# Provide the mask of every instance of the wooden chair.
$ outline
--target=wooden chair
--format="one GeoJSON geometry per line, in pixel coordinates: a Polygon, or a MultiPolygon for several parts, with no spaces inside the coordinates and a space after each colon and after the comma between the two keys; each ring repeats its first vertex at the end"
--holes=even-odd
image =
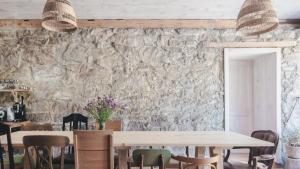
{"type": "Polygon", "coordinates": [[[158,165],[159,169],[165,169],[171,158],[171,154],[170,151],[162,149],[136,149],[138,150],[134,150],[133,153],[131,161],[129,163],[129,169],[132,167],[138,167],[141,169],[142,169],[145,167],[152,167],[150,168],[157,167],[158,165]]]}
{"type": "Polygon", "coordinates": [[[198,159],[200,158],[193,158],[181,156],[176,156],[172,155],[172,157],[173,159],[178,161],[179,163],[179,169],[194,168],[198,167],[199,166],[208,166],[212,168],[212,169],[216,169],[217,163],[219,159],[219,156],[214,156],[210,158],[198,159]]]}
{"type": "Polygon", "coordinates": [[[82,124],[83,125],[84,125],[86,131],[88,128],[88,118],[79,113],[73,113],[67,116],[63,117],[63,123],[62,130],[65,131],[66,129],[66,124],[70,123],[69,124],[69,130],[71,131],[79,129],[82,130],[83,128],[82,124]]]}
{"type": "MultiPolygon", "coordinates": [[[[274,143],[274,147],[235,147],[232,149],[248,149],[250,150],[249,154],[248,163],[249,168],[262,168],[266,166],[267,167],[265,168],[272,169],[273,164],[279,140],[279,138],[278,134],[270,130],[260,130],[258,131],[254,131],[251,135],[251,137],[266,141],[268,141],[274,143]]],[[[234,169],[235,167],[234,165],[228,162],[228,161],[230,154],[230,150],[228,150],[227,153],[226,157],[224,158],[225,166],[226,169],[234,169]]],[[[236,164],[239,165],[241,164],[236,164]]]]}
{"type": "Polygon", "coordinates": [[[21,130],[24,131],[52,131],[53,129],[52,125],[50,123],[42,124],[29,122],[21,126],[21,130]]]}
{"type": "Polygon", "coordinates": [[[7,146],[8,156],[8,160],[4,160],[3,157],[3,153],[5,152],[2,152],[2,147],[0,151],[2,157],[1,162],[1,169],[4,169],[4,166],[6,166],[5,161],[7,161],[9,166],[9,169],[15,169],[15,163],[14,150],[12,144],[11,135],[11,131],[9,125],[8,125],[1,123],[0,124],[0,135],[6,135],[7,139],[7,146]]]}
{"type": "MultiPolygon", "coordinates": [[[[76,129],[83,130],[88,130],[88,118],[79,113],[73,113],[67,116],[63,117],[63,123],[62,130],[65,131],[66,131],[66,126],[68,123],[69,127],[68,126],[69,131],[78,130],[76,129]]],[[[74,157],[74,150],[73,146],[69,146],[68,148],[68,152],[65,157],[65,163],[72,164],[76,163],[75,162],[74,157]]],[[[57,161],[56,159],[55,162],[57,161]]]]}
{"type": "Polygon", "coordinates": [[[118,131],[122,131],[122,121],[120,120],[108,120],[110,121],[106,121],[105,124],[105,129],[107,130],[118,131]]]}
{"type": "Polygon", "coordinates": [[[113,147],[112,142],[113,144],[112,137],[112,131],[108,130],[97,130],[95,131],[74,131],[74,136],[75,158],[75,169],[113,169],[114,167],[113,147]]]}
{"type": "Polygon", "coordinates": [[[24,136],[23,139],[23,143],[25,147],[25,150],[29,160],[30,168],[33,169],[53,169],[52,159],[53,157],[53,148],[58,146],[61,150],[61,158],[60,169],[64,169],[64,153],[65,147],[69,145],[69,140],[67,137],[61,136],[24,136]]]}

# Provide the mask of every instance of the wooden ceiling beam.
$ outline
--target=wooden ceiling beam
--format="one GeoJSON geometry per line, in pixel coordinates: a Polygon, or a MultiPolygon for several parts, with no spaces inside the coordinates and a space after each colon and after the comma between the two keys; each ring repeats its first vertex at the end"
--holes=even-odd
{"type": "MultiPolygon", "coordinates": [[[[92,19],[90,20],[78,20],[78,24],[79,28],[99,28],[97,27],[104,28],[213,28],[220,29],[235,28],[235,20],[112,20],[92,19]]],[[[27,28],[41,28],[41,20],[4,20],[0,20],[0,27],[6,27],[27,28]]]]}
{"type": "MultiPolygon", "coordinates": [[[[101,19],[83,20],[79,19],[78,22],[79,28],[190,28],[223,29],[235,29],[236,25],[235,20],[164,20],[166,19],[160,20],[131,20],[133,19],[125,20],[105,20],[101,19]]],[[[7,19],[0,19],[0,28],[41,28],[41,20],[37,19],[38,20],[25,20],[19,19],[15,20],[7,19]]],[[[281,25],[300,25],[300,20],[285,20],[281,21],[281,25]]]]}
{"type": "Polygon", "coordinates": [[[86,20],[80,20],[79,23],[79,27],[102,27],[123,28],[211,28],[220,29],[235,28],[235,21],[233,20],[96,20],[92,21],[86,20]]]}

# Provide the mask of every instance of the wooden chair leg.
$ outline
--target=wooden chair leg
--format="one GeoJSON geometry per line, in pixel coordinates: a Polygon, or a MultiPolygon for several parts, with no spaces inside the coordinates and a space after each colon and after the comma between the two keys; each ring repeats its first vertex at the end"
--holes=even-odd
{"type": "Polygon", "coordinates": [[[224,162],[228,162],[229,157],[230,157],[231,152],[228,148],[226,155],[224,159],[224,162]]]}
{"type": "Polygon", "coordinates": [[[179,169],[183,169],[183,165],[182,162],[179,162],[179,169]]]}
{"type": "MultiPolygon", "coordinates": [[[[212,157],[215,155],[214,151],[214,147],[209,147],[209,156],[212,157]]],[[[216,169],[217,167],[217,163],[213,163],[211,167],[211,169],[216,169]]]]}
{"type": "Polygon", "coordinates": [[[253,161],[253,164],[252,169],[257,169],[257,162],[255,158],[253,161]]]}
{"type": "Polygon", "coordinates": [[[209,147],[209,153],[210,157],[213,157],[215,155],[214,151],[214,147],[209,147]]]}
{"type": "Polygon", "coordinates": [[[214,169],[217,169],[217,165],[219,164],[216,163],[211,164],[214,166],[210,168],[214,169]]]}
{"type": "Polygon", "coordinates": [[[140,165],[140,169],[143,169],[144,163],[144,156],[145,155],[141,154],[141,160],[140,165]]]}
{"type": "MultiPolygon", "coordinates": [[[[60,163],[61,169],[64,169],[64,156],[65,152],[64,154],[65,147],[61,148],[61,162],[60,163]]],[[[50,151],[52,151],[51,148],[50,146],[50,151]]],[[[51,163],[51,165],[52,165],[52,164],[51,163]]]]}
{"type": "Polygon", "coordinates": [[[188,146],[184,147],[186,148],[186,156],[189,157],[189,147],[188,146]]]}
{"type": "MultiPolygon", "coordinates": [[[[253,157],[252,154],[252,150],[250,149],[248,160],[248,165],[251,166],[252,164],[253,159],[250,158],[253,157]]],[[[254,164],[253,163],[253,165],[254,165],[254,164]]]]}
{"type": "Polygon", "coordinates": [[[161,155],[159,156],[160,164],[159,169],[164,169],[165,168],[164,159],[163,155],[161,155]]]}
{"type": "Polygon", "coordinates": [[[268,169],[272,169],[274,163],[274,159],[272,160],[270,161],[272,162],[268,163],[268,169]]]}
{"type": "Polygon", "coordinates": [[[130,169],[131,169],[131,161],[127,162],[127,168],[130,169]]]}

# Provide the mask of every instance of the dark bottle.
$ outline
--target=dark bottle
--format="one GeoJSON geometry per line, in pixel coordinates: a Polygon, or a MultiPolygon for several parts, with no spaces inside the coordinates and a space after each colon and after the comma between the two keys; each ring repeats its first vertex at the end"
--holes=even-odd
{"type": "Polygon", "coordinates": [[[19,105],[19,108],[20,120],[25,121],[26,119],[26,105],[24,103],[24,96],[21,96],[21,101],[19,105]]]}
{"type": "Polygon", "coordinates": [[[20,117],[19,109],[20,105],[19,107],[19,102],[16,101],[13,105],[13,108],[12,108],[14,115],[14,119],[15,121],[19,121],[20,117]]]}
{"type": "Polygon", "coordinates": [[[21,102],[22,110],[21,108],[22,112],[22,120],[25,121],[26,119],[26,105],[24,103],[24,96],[21,96],[21,102]]]}

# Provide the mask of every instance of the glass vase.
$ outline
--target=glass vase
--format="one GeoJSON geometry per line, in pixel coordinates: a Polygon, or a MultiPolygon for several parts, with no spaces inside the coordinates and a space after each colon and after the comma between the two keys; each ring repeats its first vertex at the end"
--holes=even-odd
{"type": "Polygon", "coordinates": [[[105,126],[105,121],[99,120],[97,120],[96,129],[101,130],[103,130],[105,126]]]}

